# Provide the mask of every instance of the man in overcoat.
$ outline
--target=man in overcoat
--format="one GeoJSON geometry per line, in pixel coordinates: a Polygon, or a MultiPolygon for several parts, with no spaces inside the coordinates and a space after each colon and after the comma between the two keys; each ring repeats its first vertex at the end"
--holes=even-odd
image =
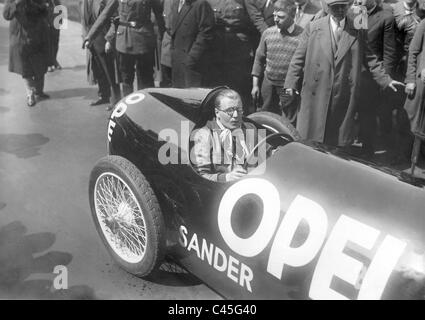
{"type": "Polygon", "coordinates": [[[350,146],[354,139],[354,117],[359,105],[361,75],[362,65],[366,63],[375,81],[383,88],[389,87],[393,90],[397,91],[395,86],[404,84],[393,80],[385,71],[382,65],[371,51],[367,43],[367,36],[363,30],[355,26],[353,20],[346,16],[349,6],[349,0],[327,0],[329,15],[307,24],[301,41],[292,59],[284,84],[287,94],[292,95],[296,91],[301,91],[301,104],[297,119],[297,128],[303,138],[337,146],[350,146]]]}
{"type": "MultiPolygon", "coordinates": [[[[112,104],[116,103],[120,98],[119,87],[115,79],[114,60],[113,52],[106,53],[105,50],[106,38],[110,24],[108,22],[93,40],[91,50],[87,50],[87,71],[89,83],[93,84],[97,82],[99,90],[98,91],[99,99],[89,104],[92,106],[109,103],[112,92],[112,104]]],[[[107,0],[83,0],[82,7],[82,19],[81,19],[83,38],[85,38],[94,23],[106,5],[107,0]]],[[[109,109],[110,105],[106,107],[109,109]]]]}
{"type": "Polygon", "coordinates": [[[46,0],[6,0],[3,10],[3,17],[10,22],[9,33],[9,71],[15,73],[22,75],[25,85],[27,93],[27,103],[30,107],[34,106],[36,102],[36,97],[43,100],[50,97],[44,93],[44,78],[49,62],[49,44],[48,33],[49,29],[47,19],[48,9],[46,0]]]}
{"type": "Polygon", "coordinates": [[[208,53],[211,49],[211,43],[213,39],[214,15],[213,11],[209,3],[205,0],[174,0],[171,8],[170,19],[171,24],[172,80],[173,87],[181,88],[194,87],[200,87],[208,84],[208,72],[210,61],[208,53]]]}
{"type": "MultiPolygon", "coordinates": [[[[362,85],[364,89],[359,111],[360,127],[360,137],[363,144],[363,150],[366,155],[370,156],[374,155],[377,118],[378,115],[381,124],[391,119],[391,109],[390,99],[386,99],[386,97],[394,99],[394,95],[390,93],[384,94],[372,77],[368,70],[365,67],[362,73],[362,85]]],[[[373,53],[377,56],[378,60],[383,62],[386,73],[394,77],[398,61],[397,44],[395,30],[395,21],[391,12],[377,5],[376,0],[366,0],[365,4],[368,14],[368,18],[367,22],[368,26],[368,43],[373,53]]]]}

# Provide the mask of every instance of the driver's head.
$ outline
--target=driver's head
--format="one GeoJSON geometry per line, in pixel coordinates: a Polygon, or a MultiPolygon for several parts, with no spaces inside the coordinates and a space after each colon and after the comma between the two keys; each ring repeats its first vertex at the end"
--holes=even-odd
{"type": "Polygon", "coordinates": [[[242,122],[243,109],[240,95],[235,91],[231,89],[223,89],[217,96],[215,100],[215,113],[216,117],[223,125],[225,127],[231,130],[235,129],[240,127],[242,122]]]}

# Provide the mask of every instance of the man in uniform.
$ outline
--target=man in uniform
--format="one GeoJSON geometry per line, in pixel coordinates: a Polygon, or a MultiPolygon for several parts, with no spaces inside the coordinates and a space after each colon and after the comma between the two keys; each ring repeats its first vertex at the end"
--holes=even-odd
{"type": "Polygon", "coordinates": [[[251,78],[250,73],[252,66],[254,53],[254,49],[252,45],[252,37],[255,30],[253,25],[250,20],[245,4],[245,0],[209,0],[215,14],[216,28],[216,34],[218,34],[218,39],[222,39],[219,50],[221,54],[219,69],[221,69],[222,80],[220,84],[226,85],[235,90],[241,95],[244,108],[244,112],[247,116],[252,110],[252,106],[250,93],[251,89],[251,78]]]}
{"type": "MultiPolygon", "coordinates": [[[[119,67],[123,84],[123,94],[125,96],[133,92],[134,72],[136,66],[138,89],[154,86],[153,70],[154,64],[154,52],[156,45],[156,40],[152,21],[151,20],[151,10],[155,15],[161,39],[165,28],[162,13],[162,6],[160,0],[109,0],[105,8],[87,35],[85,41],[91,43],[101,31],[103,27],[110,19],[118,8],[119,22],[116,31],[116,48],[118,55],[119,67]]],[[[113,23],[110,28],[116,28],[113,23]]]]}

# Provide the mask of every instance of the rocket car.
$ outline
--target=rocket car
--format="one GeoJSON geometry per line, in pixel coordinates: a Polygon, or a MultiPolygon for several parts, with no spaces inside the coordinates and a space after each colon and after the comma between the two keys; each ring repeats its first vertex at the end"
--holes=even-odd
{"type": "Polygon", "coordinates": [[[302,140],[287,120],[271,113],[257,112],[243,119],[267,133],[254,149],[266,146],[266,155],[260,164],[239,181],[222,183],[205,179],[194,168],[191,159],[191,133],[213,116],[214,98],[222,88],[210,89],[201,88],[181,89],[152,88],[138,91],[122,99],[112,111],[107,128],[107,155],[96,163],[90,175],[89,198],[93,220],[101,239],[114,260],[125,270],[140,277],[147,277],[158,269],[167,256],[224,297],[231,299],[425,299],[425,180],[359,160],[337,148],[302,140]]]}

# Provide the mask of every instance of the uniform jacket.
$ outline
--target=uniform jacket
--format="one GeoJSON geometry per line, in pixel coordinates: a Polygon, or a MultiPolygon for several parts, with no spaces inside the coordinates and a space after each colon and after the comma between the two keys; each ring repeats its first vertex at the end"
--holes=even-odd
{"type": "Polygon", "coordinates": [[[185,82],[183,78],[184,70],[187,68],[201,74],[209,62],[207,54],[210,49],[210,45],[213,39],[214,15],[211,7],[206,0],[187,0],[179,13],[178,8],[179,0],[173,0],[170,17],[172,45],[172,53],[173,85],[179,87],[185,87],[185,82]]]}
{"type": "Polygon", "coordinates": [[[23,75],[25,77],[31,77],[35,75],[43,75],[47,70],[47,66],[49,62],[49,32],[47,3],[43,0],[31,0],[33,1],[23,0],[19,1],[13,0],[7,0],[4,5],[3,14],[4,18],[10,21],[9,34],[9,71],[23,75]]]}
{"type": "Polygon", "coordinates": [[[371,52],[366,41],[366,35],[363,30],[354,29],[353,21],[347,17],[345,26],[337,50],[330,25],[330,17],[326,16],[307,25],[300,43],[292,59],[285,82],[284,88],[301,89],[301,105],[297,120],[297,128],[303,138],[335,145],[345,146],[351,144],[353,140],[354,115],[358,108],[360,90],[361,72],[363,63],[367,64],[375,80],[381,87],[385,87],[391,82],[391,78],[386,74],[382,65],[371,52]]]}
{"type": "Polygon", "coordinates": [[[159,29],[161,36],[165,28],[162,13],[162,6],[159,0],[109,0],[105,8],[90,30],[87,36],[89,41],[93,41],[97,35],[108,22],[118,9],[119,21],[126,24],[132,22],[136,25],[134,27],[119,25],[116,31],[116,49],[120,52],[130,54],[141,54],[153,51],[156,45],[156,40],[150,14],[153,10],[159,29]]]}

